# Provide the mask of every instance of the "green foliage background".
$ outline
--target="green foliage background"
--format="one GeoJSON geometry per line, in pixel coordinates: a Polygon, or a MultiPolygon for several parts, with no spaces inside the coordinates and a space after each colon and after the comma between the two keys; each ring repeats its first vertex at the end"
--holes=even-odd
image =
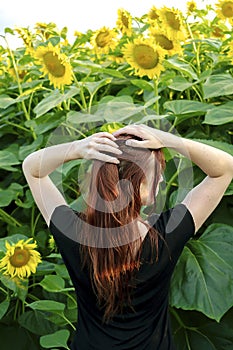
{"type": "MultiPolygon", "coordinates": [[[[112,130],[122,125],[132,123],[145,123],[217,147],[233,155],[232,137],[233,107],[233,68],[231,59],[227,54],[229,50],[228,44],[232,41],[232,31],[215,16],[213,20],[208,20],[208,14],[213,10],[209,7],[205,10],[196,10],[185,22],[190,37],[181,45],[185,53],[164,59],[165,70],[158,79],[139,78],[128,71],[129,65],[125,62],[117,63],[109,58],[109,54],[95,55],[88,45],[93,34],[91,30],[77,37],[72,45],[66,40],[67,32],[66,27],[59,31],[53,23],[47,24],[46,31],[38,35],[26,28],[17,31],[5,28],[5,37],[19,33],[25,45],[12,51],[9,46],[1,46],[0,117],[0,259],[5,255],[5,241],[16,242],[20,239],[35,238],[43,260],[33,276],[20,283],[0,273],[0,329],[1,349],[8,350],[13,348],[30,350],[68,348],[68,339],[72,338],[77,318],[77,306],[73,287],[58,251],[49,245],[49,232],[33,200],[22,173],[21,163],[28,154],[40,148],[53,144],[86,136],[100,130],[112,130]],[[28,49],[30,40],[35,45],[51,43],[55,46],[61,44],[62,50],[70,59],[75,79],[70,86],[54,89],[46,77],[42,78],[38,67],[28,49]],[[212,35],[212,28],[223,28],[224,36],[217,38],[212,35]]],[[[233,294],[232,255],[233,232],[232,223],[233,211],[232,202],[233,188],[231,184],[219,206],[203,226],[196,238],[188,242],[177,265],[171,287],[170,307],[174,335],[178,350],[213,350],[233,350],[233,294]]],[[[180,172],[183,176],[190,171],[190,163],[180,156],[167,151],[166,187],[167,197],[165,207],[169,207],[183,196],[178,190],[180,172]]],[[[81,162],[77,161],[65,165],[54,174],[54,180],[62,189],[71,205],[78,210],[83,206],[77,181],[77,167],[82,175],[81,162]]],[[[145,15],[134,19],[134,36],[144,35],[148,27],[145,15]]],[[[193,181],[196,185],[204,176],[200,169],[193,166],[193,181]]],[[[119,40],[117,55],[128,38],[123,35],[119,40]]]]}

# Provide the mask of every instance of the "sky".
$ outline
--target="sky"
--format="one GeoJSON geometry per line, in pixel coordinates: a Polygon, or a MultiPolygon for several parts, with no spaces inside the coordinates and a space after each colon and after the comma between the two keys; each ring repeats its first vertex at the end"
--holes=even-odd
{"type": "MultiPolygon", "coordinates": [[[[56,24],[59,30],[65,26],[68,27],[68,36],[72,37],[75,30],[85,33],[88,29],[97,30],[103,26],[114,27],[117,19],[117,9],[122,8],[130,12],[132,16],[141,16],[149,11],[152,6],[160,7],[164,5],[171,7],[173,6],[182,10],[186,9],[186,0],[177,0],[175,4],[169,0],[61,0],[41,0],[37,1],[33,0],[0,0],[0,34],[4,34],[4,28],[9,27],[13,29],[16,26],[28,27],[32,28],[36,22],[43,22],[47,23],[52,22],[56,24]]],[[[202,5],[210,1],[200,0],[195,1],[202,5]]],[[[16,40],[16,38],[12,38],[8,35],[8,41],[16,40]]]]}

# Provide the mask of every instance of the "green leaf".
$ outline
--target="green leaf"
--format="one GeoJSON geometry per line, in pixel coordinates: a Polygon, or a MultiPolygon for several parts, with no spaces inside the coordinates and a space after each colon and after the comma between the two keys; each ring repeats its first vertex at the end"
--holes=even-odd
{"type": "Polygon", "coordinates": [[[142,119],[142,113],[146,107],[142,106],[137,106],[136,104],[128,102],[119,102],[121,101],[116,98],[106,103],[102,103],[98,105],[98,109],[96,113],[96,114],[101,116],[108,122],[123,122],[127,120],[132,120],[132,116],[135,122],[142,119]]]}
{"type": "Polygon", "coordinates": [[[171,308],[171,316],[173,335],[174,339],[177,349],[182,350],[190,349],[195,350],[233,350],[233,336],[232,327],[233,321],[233,314],[232,309],[224,316],[220,323],[219,323],[206,317],[202,314],[198,312],[194,311],[183,311],[185,310],[171,308]]]}
{"type": "Polygon", "coordinates": [[[18,103],[30,97],[29,95],[23,95],[19,96],[16,98],[15,99],[10,97],[10,96],[3,94],[0,97],[0,108],[5,109],[11,105],[18,103]]]}
{"type": "Polygon", "coordinates": [[[21,327],[18,323],[19,322],[13,322],[10,318],[9,321],[5,323],[7,324],[1,323],[0,329],[1,349],[4,350],[18,349],[19,350],[25,349],[29,350],[38,350],[39,348],[39,343],[36,338],[29,334],[27,330],[21,327]]]}
{"type": "Polygon", "coordinates": [[[227,103],[209,110],[207,112],[203,123],[213,125],[220,125],[233,122],[233,102],[229,102],[227,103]]]}
{"type": "Polygon", "coordinates": [[[87,114],[87,113],[71,111],[69,112],[68,112],[66,121],[72,125],[78,125],[84,123],[101,122],[99,121],[104,122],[104,119],[102,115],[87,114]]]}
{"type": "Polygon", "coordinates": [[[43,280],[39,283],[43,288],[44,289],[49,292],[58,292],[62,291],[65,287],[65,283],[64,279],[59,276],[55,275],[48,275],[50,276],[45,276],[43,280]]]}
{"type": "Polygon", "coordinates": [[[164,61],[164,65],[168,68],[171,68],[176,70],[184,75],[194,79],[198,81],[198,77],[195,71],[192,69],[190,64],[176,57],[172,57],[174,58],[170,58],[164,61]]]}
{"type": "Polygon", "coordinates": [[[8,188],[3,190],[0,187],[0,207],[4,207],[9,205],[12,201],[17,199],[19,195],[23,195],[23,187],[20,185],[16,183],[12,183],[8,188]]]}
{"type": "Polygon", "coordinates": [[[4,109],[11,105],[15,103],[15,99],[14,99],[7,95],[2,94],[0,97],[0,108],[4,109]]]}
{"type": "Polygon", "coordinates": [[[175,76],[171,84],[169,84],[168,88],[178,91],[183,91],[193,86],[194,84],[188,81],[188,80],[181,76],[175,76]]]}
{"type": "Polygon", "coordinates": [[[20,163],[18,159],[14,153],[5,150],[1,150],[3,151],[0,151],[0,168],[5,170],[12,171],[16,171],[16,169],[11,166],[13,165],[21,164],[20,163]]]}
{"type": "Polygon", "coordinates": [[[35,151],[40,147],[43,141],[43,136],[41,135],[39,135],[35,141],[28,145],[21,146],[19,149],[19,159],[23,160],[24,158],[25,160],[26,156],[35,151]]]}
{"type": "Polygon", "coordinates": [[[170,301],[172,306],[188,310],[196,310],[201,312],[210,318],[219,321],[224,314],[230,309],[233,304],[232,296],[233,292],[232,265],[233,227],[222,224],[211,224],[199,239],[189,241],[186,245],[175,269],[172,281],[171,290],[171,297],[170,301]]]}
{"type": "Polygon", "coordinates": [[[123,79],[124,77],[124,76],[120,71],[108,68],[104,68],[102,66],[100,70],[102,74],[103,73],[117,78],[123,79]]]}
{"type": "Polygon", "coordinates": [[[65,304],[56,301],[50,300],[40,300],[26,305],[34,310],[46,311],[51,312],[63,312],[65,308],[65,304]]]}
{"type": "Polygon", "coordinates": [[[38,277],[39,275],[44,276],[45,274],[49,274],[54,272],[54,267],[55,269],[56,264],[51,263],[45,260],[41,260],[43,261],[37,266],[37,270],[36,273],[38,277]]]}
{"type": "Polygon", "coordinates": [[[107,79],[103,79],[99,81],[93,82],[85,82],[84,81],[83,86],[89,91],[90,95],[95,95],[95,94],[98,90],[99,89],[104,86],[111,83],[112,79],[110,78],[105,78],[107,79]]]}
{"type": "Polygon", "coordinates": [[[232,155],[233,157],[233,145],[225,142],[212,140],[202,139],[194,139],[192,140],[197,141],[211,146],[222,150],[232,155]]]}
{"type": "Polygon", "coordinates": [[[66,177],[71,170],[75,167],[77,170],[77,166],[81,164],[82,163],[82,159],[76,159],[78,160],[74,160],[67,163],[65,163],[58,167],[56,170],[57,171],[61,173],[66,177]]]}
{"type": "Polygon", "coordinates": [[[130,80],[131,83],[136,86],[143,90],[149,91],[153,91],[154,89],[153,84],[142,79],[134,79],[130,80]]]}
{"type": "Polygon", "coordinates": [[[164,107],[167,111],[172,112],[175,116],[187,115],[187,116],[191,114],[193,116],[199,115],[204,113],[210,109],[213,108],[212,105],[205,103],[197,101],[183,100],[176,100],[174,101],[168,101],[164,103],[164,107]]]}
{"type": "Polygon", "coordinates": [[[18,279],[20,280],[16,281],[16,294],[19,299],[24,302],[28,294],[28,279],[18,279]]]}
{"type": "Polygon", "coordinates": [[[1,320],[6,313],[9,307],[10,303],[10,302],[7,297],[5,300],[0,303],[0,318],[1,320]]]}
{"type": "Polygon", "coordinates": [[[64,347],[64,348],[69,350],[68,345],[67,347],[67,342],[69,338],[70,333],[69,331],[65,329],[66,330],[60,330],[52,334],[41,336],[40,341],[40,345],[44,348],[50,349],[56,347],[64,347]]]}
{"type": "MultiPolygon", "coordinates": [[[[16,243],[20,240],[27,240],[28,238],[27,236],[20,234],[15,234],[9,237],[5,237],[0,239],[0,252],[1,250],[5,252],[6,252],[5,242],[7,241],[11,244],[16,243]]],[[[18,228],[17,229],[18,231],[18,228]]]]}
{"type": "Polygon", "coordinates": [[[35,310],[32,310],[25,312],[19,316],[18,321],[20,325],[24,328],[25,328],[34,334],[41,335],[45,335],[49,333],[51,333],[55,331],[57,327],[45,318],[44,313],[40,311],[35,310]]]}
{"type": "Polygon", "coordinates": [[[66,93],[62,94],[58,91],[60,90],[55,90],[48,94],[44,99],[40,101],[34,109],[35,114],[36,112],[36,117],[43,115],[53,108],[57,106],[63,102],[64,101],[80,93],[80,89],[73,86],[69,88],[69,89],[66,93]]]}
{"type": "Polygon", "coordinates": [[[204,98],[206,99],[220,96],[229,95],[233,94],[233,79],[231,75],[229,74],[219,74],[217,75],[213,75],[208,78],[207,79],[203,86],[204,98]]]}

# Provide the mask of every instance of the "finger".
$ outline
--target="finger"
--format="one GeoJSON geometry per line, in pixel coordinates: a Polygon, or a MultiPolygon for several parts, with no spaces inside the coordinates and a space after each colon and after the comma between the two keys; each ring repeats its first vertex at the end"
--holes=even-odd
{"type": "Polygon", "coordinates": [[[97,150],[100,151],[108,153],[112,153],[117,155],[121,155],[122,153],[122,152],[119,148],[113,147],[109,145],[105,144],[99,144],[97,150]]]}
{"type": "Polygon", "coordinates": [[[126,143],[126,145],[132,147],[147,148],[148,146],[148,141],[146,140],[142,141],[132,140],[127,140],[126,143]]]}
{"type": "Polygon", "coordinates": [[[118,164],[120,163],[118,159],[116,157],[110,156],[106,154],[98,152],[97,151],[94,155],[93,153],[92,159],[100,160],[101,161],[111,163],[118,164]]]}
{"type": "Polygon", "coordinates": [[[104,137],[112,140],[115,141],[116,139],[114,135],[108,132],[100,132],[95,134],[96,136],[101,138],[104,137]]]}
{"type": "Polygon", "coordinates": [[[115,133],[114,132],[114,136],[118,137],[119,136],[122,134],[126,134],[139,137],[142,138],[142,130],[140,130],[139,125],[135,125],[133,126],[128,126],[120,130],[115,133]]]}
{"type": "Polygon", "coordinates": [[[113,132],[113,135],[116,136],[117,134],[117,136],[121,134],[126,133],[126,132],[129,127],[130,126],[126,126],[113,132]]]}
{"type": "Polygon", "coordinates": [[[113,141],[105,137],[103,138],[98,138],[96,139],[96,143],[101,144],[105,144],[115,148],[119,148],[119,146],[113,141]]]}

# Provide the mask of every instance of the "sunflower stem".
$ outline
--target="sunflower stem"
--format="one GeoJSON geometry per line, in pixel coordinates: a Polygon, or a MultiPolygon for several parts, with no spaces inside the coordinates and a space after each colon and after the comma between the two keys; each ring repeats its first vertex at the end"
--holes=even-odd
{"type": "Polygon", "coordinates": [[[18,312],[19,304],[19,299],[17,299],[16,302],[14,313],[13,320],[16,321],[18,312]]]}
{"type": "Polygon", "coordinates": [[[10,215],[6,213],[3,209],[0,208],[0,215],[6,223],[11,224],[14,226],[22,227],[21,226],[23,225],[17,221],[17,220],[10,215]]]}
{"type": "Polygon", "coordinates": [[[167,194],[168,194],[173,183],[173,182],[176,178],[178,176],[181,164],[181,160],[180,158],[178,166],[176,171],[170,179],[166,187],[166,190],[167,194]]]}
{"type": "Polygon", "coordinates": [[[8,295],[8,292],[4,289],[1,287],[0,286],[0,290],[7,295],[8,295]]]}
{"type": "MultiPolygon", "coordinates": [[[[4,39],[6,43],[8,52],[12,61],[13,67],[15,72],[17,83],[20,96],[24,95],[23,94],[23,90],[21,85],[19,76],[17,66],[14,55],[10,47],[6,38],[5,36],[4,39]]],[[[30,116],[26,108],[24,101],[21,101],[21,105],[25,116],[26,120],[29,121],[31,120],[30,116]]],[[[33,139],[35,140],[37,137],[35,133],[35,132],[31,126],[30,125],[30,129],[33,139]]]]}
{"type": "Polygon", "coordinates": [[[86,110],[87,108],[87,106],[85,98],[83,91],[83,88],[79,81],[77,79],[74,73],[73,76],[75,83],[80,90],[80,96],[82,101],[83,107],[81,108],[86,110]]]}
{"type": "MultiPolygon", "coordinates": [[[[154,79],[153,81],[154,83],[154,87],[155,97],[158,97],[158,79],[154,79]]],[[[155,103],[155,110],[158,116],[159,114],[159,100],[157,99],[155,103]]]]}
{"type": "Polygon", "coordinates": [[[74,329],[72,330],[76,330],[76,328],[64,314],[63,312],[62,314],[59,315],[74,329]]]}

